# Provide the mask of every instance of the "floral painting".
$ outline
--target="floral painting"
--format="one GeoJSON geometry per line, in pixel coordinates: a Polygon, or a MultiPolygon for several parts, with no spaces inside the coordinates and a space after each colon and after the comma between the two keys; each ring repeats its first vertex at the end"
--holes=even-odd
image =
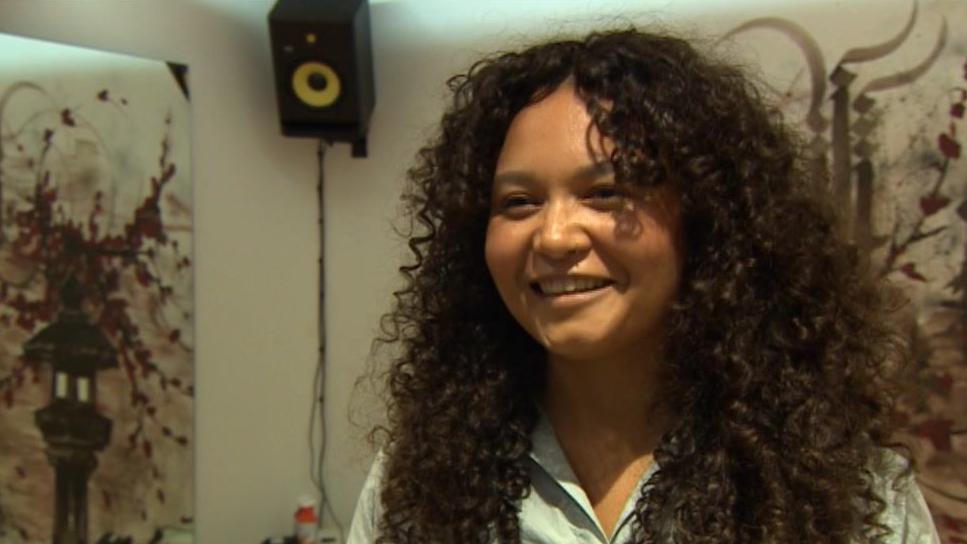
{"type": "Polygon", "coordinates": [[[967,36],[961,31],[967,24],[967,3],[956,1],[885,0],[875,3],[836,4],[801,15],[767,14],[735,26],[724,35],[721,45],[748,54],[762,70],[762,89],[802,131],[816,168],[829,173],[829,190],[841,210],[847,233],[861,250],[872,255],[874,272],[902,289],[908,301],[900,322],[915,353],[904,385],[906,392],[897,414],[904,428],[903,442],[910,444],[918,467],[918,479],[944,544],[967,544],[967,287],[967,161],[961,151],[967,129],[967,36]]]}
{"type": "Polygon", "coordinates": [[[192,542],[193,530],[193,453],[194,437],[192,203],[187,72],[185,66],[0,34],[0,540],[3,544],[192,542]]]}

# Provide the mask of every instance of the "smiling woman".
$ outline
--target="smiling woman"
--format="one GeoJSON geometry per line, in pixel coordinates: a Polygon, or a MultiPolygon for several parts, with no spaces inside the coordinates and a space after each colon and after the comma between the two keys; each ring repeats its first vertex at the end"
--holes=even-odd
{"type": "Polygon", "coordinates": [[[628,29],[594,34],[583,39],[547,43],[484,60],[450,81],[454,96],[437,137],[420,152],[405,199],[415,223],[409,243],[416,259],[400,269],[408,283],[385,320],[383,341],[401,348],[388,371],[388,419],[380,452],[358,502],[349,543],[835,543],[930,543],[938,540],[906,461],[891,449],[893,372],[904,358],[903,344],[884,320],[892,307],[883,287],[868,277],[862,261],[836,234],[836,222],[821,198],[822,181],[810,177],[793,139],[738,70],[700,55],[687,41],[628,29]]]}
{"type": "Polygon", "coordinates": [[[604,366],[618,364],[620,359],[634,359],[627,369],[642,368],[641,353],[658,353],[664,333],[659,327],[677,289],[681,259],[677,197],[669,187],[633,193],[617,187],[605,150],[588,145],[600,141],[584,103],[570,83],[560,86],[546,98],[523,109],[512,121],[497,159],[492,194],[492,211],[486,235],[485,258],[497,289],[511,314],[548,352],[552,359],[582,359],[595,366],[592,378],[604,366]]]}
{"type": "Polygon", "coordinates": [[[659,420],[652,416],[647,424],[621,414],[653,414],[651,386],[660,383],[658,373],[664,339],[663,320],[676,293],[682,264],[677,194],[669,185],[638,191],[618,187],[607,156],[612,142],[601,139],[572,83],[566,82],[540,101],[521,110],[512,120],[497,158],[492,193],[492,211],[486,234],[485,259],[495,285],[510,314],[547,352],[546,386],[541,399],[559,440],[605,534],[610,535],[631,492],[651,460],[648,438],[659,420]],[[637,440],[640,449],[627,447],[637,440]]]}

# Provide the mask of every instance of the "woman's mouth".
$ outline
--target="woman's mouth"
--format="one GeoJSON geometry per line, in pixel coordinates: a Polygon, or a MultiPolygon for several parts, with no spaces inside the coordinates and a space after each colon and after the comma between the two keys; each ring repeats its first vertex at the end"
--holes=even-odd
{"type": "Polygon", "coordinates": [[[608,286],[614,282],[601,278],[575,277],[564,277],[562,278],[552,278],[536,281],[531,284],[532,289],[537,293],[544,296],[560,296],[587,292],[597,290],[608,286]]]}

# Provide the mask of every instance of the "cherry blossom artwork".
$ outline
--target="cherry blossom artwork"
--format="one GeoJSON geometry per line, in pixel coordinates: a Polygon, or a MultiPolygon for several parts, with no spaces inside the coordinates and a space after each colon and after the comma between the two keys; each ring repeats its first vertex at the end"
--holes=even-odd
{"type": "Polygon", "coordinates": [[[897,416],[905,429],[900,441],[909,444],[917,465],[918,479],[944,544],[967,544],[967,287],[967,162],[961,149],[967,129],[967,33],[967,3],[956,1],[885,0],[874,3],[839,3],[767,15],[741,23],[725,33],[718,46],[749,57],[750,65],[760,66],[763,94],[777,104],[787,119],[799,125],[816,168],[828,174],[831,194],[840,208],[848,235],[864,253],[871,254],[875,273],[901,288],[908,301],[899,319],[914,352],[897,416]]]}
{"type": "Polygon", "coordinates": [[[0,34],[0,542],[7,544],[73,543],[148,543],[193,541],[194,356],[193,321],[192,201],[187,74],[186,66],[0,34]]]}

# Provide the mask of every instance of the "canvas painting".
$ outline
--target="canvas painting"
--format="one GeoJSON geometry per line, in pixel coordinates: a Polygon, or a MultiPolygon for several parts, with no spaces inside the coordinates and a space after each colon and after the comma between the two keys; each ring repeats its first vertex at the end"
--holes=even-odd
{"type": "Polygon", "coordinates": [[[908,302],[901,312],[901,325],[915,353],[904,386],[906,392],[897,414],[918,465],[918,479],[944,544],[967,544],[967,288],[967,162],[961,149],[967,134],[967,36],[961,31],[967,24],[967,2],[891,0],[809,6],[804,2],[794,13],[767,13],[734,26],[722,36],[721,47],[748,57],[750,65],[761,66],[762,91],[800,129],[816,168],[829,173],[829,190],[845,219],[844,230],[862,251],[872,255],[874,272],[902,289],[908,302]]]}
{"type": "Polygon", "coordinates": [[[194,409],[193,334],[192,189],[187,68],[181,65],[0,34],[0,541],[5,544],[193,542],[193,417],[194,409]]]}

